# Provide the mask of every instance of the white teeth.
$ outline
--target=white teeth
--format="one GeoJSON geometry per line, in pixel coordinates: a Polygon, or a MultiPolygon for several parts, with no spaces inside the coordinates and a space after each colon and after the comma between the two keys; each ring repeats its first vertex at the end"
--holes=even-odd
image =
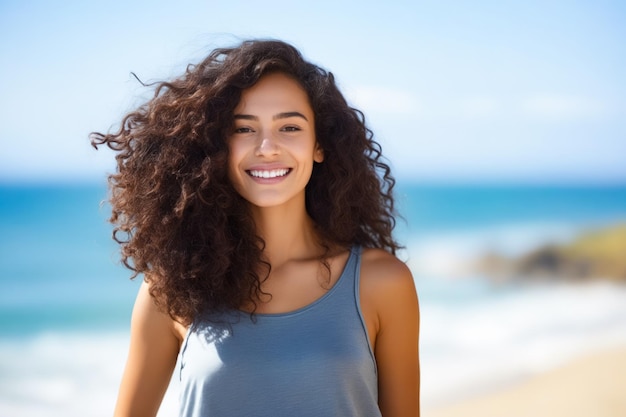
{"type": "Polygon", "coordinates": [[[249,171],[251,176],[259,178],[273,178],[280,177],[286,175],[289,171],[289,169],[278,169],[274,170],[251,170],[249,171]]]}

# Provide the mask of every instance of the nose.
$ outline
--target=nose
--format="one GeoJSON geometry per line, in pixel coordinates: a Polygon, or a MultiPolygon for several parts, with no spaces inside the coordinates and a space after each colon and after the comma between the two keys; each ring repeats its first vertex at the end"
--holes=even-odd
{"type": "Polygon", "coordinates": [[[279,147],[276,140],[269,135],[262,138],[257,148],[256,152],[257,156],[266,156],[275,155],[279,153],[279,147]]]}

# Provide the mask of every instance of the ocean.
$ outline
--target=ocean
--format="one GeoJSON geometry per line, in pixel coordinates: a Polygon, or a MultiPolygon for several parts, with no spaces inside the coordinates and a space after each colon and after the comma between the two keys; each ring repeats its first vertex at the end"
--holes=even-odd
{"type": "MultiPolygon", "coordinates": [[[[587,230],[626,222],[626,186],[443,186],[400,183],[398,189],[398,207],[405,220],[399,220],[397,235],[407,248],[399,254],[413,270],[421,308],[421,333],[422,397],[424,405],[434,405],[457,399],[498,384],[507,384],[557,365],[570,358],[601,348],[626,344],[626,287],[599,281],[580,284],[549,283],[498,285],[466,267],[480,255],[493,250],[513,256],[547,243],[566,241],[587,230]]],[[[111,239],[105,186],[91,185],[1,185],[0,198],[0,417],[45,416],[111,416],[127,350],[130,313],[139,282],[129,280],[130,273],[118,263],[118,249],[111,239]]],[[[165,397],[162,416],[171,415],[176,405],[176,381],[165,397]]]]}

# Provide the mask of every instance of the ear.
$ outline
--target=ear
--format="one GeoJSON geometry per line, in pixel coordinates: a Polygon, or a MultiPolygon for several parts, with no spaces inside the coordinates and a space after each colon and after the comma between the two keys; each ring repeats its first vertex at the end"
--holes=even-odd
{"type": "Polygon", "coordinates": [[[318,163],[319,163],[323,162],[324,158],[324,152],[322,148],[319,144],[320,143],[316,143],[314,154],[314,161],[318,163]]]}

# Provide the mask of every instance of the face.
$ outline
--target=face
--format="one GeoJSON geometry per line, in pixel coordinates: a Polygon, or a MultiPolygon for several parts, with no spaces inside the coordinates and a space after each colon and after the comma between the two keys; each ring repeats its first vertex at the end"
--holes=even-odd
{"type": "Polygon", "coordinates": [[[229,150],[229,177],[238,193],[254,206],[261,207],[270,207],[295,203],[304,205],[304,190],[311,176],[314,162],[322,162],[323,154],[316,141],[314,115],[307,94],[295,80],[281,73],[264,75],[254,86],[243,91],[240,102],[234,111],[234,128],[228,140],[229,150]]]}

